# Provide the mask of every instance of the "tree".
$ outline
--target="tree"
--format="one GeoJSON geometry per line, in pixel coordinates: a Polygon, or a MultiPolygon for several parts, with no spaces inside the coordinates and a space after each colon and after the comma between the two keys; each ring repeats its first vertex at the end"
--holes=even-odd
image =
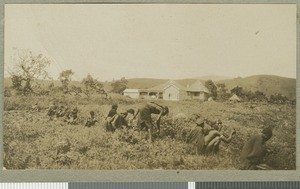
{"type": "Polygon", "coordinates": [[[126,77],[122,77],[121,80],[117,80],[112,82],[111,84],[112,88],[112,92],[122,94],[122,93],[127,87],[128,81],[124,78],[126,77]]]}
{"type": "Polygon", "coordinates": [[[288,102],[288,98],[285,96],[279,93],[275,94],[270,96],[270,100],[268,100],[272,103],[283,104],[287,102],[288,102]]]}
{"type": "Polygon", "coordinates": [[[96,79],[95,79],[89,74],[88,73],[87,77],[82,80],[82,83],[85,87],[85,93],[88,95],[93,92],[95,92],[99,93],[103,90],[103,86],[101,82],[100,82],[96,79]]]}
{"type": "Polygon", "coordinates": [[[260,91],[255,91],[254,96],[255,94],[255,100],[257,101],[264,102],[262,101],[267,101],[268,99],[264,93],[260,91]]]}
{"type": "Polygon", "coordinates": [[[255,101],[255,97],[256,99],[255,94],[256,93],[254,93],[251,91],[242,91],[242,93],[241,97],[243,97],[245,101],[255,101]]]}
{"type": "Polygon", "coordinates": [[[231,94],[227,93],[226,85],[223,83],[218,83],[217,85],[216,83],[217,89],[217,99],[223,101],[228,99],[229,97],[230,99],[230,95],[231,94]]]}
{"type": "Polygon", "coordinates": [[[51,62],[47,57],[40,53],[33,53],[32,51],[26,50],[16,50],[14,54],[13,60],[12,60],[15,65],[14,71],[10,73],[12,81],[12,87],[16,90],[24,95],[27,95],[33,93],[34,91],[32,84],[35,81],[39,79],[48,79],[50,78],[46,69],[51,63],[51,62]]]}
{"type": "Polygon", "coordinates": [[[74,75],[74,73],[71,69],[69,70],[65,70],[61,72],[59,76],[59,80],[61,81],[64,92],[67,93],[69,92],[69,90],[68,86],[71,80],[72,75],[74,75]]]}
{"type": "Polygon", "coordinates": [[[16,90],[17,91],[22,93],[23,89],[22,83],[23,79],[21,76],[13,75],[11,76],[12,84],[12,88],[16,90]]]}
{"type": "Polygon", "coordinates": [[[70,90],[71,92],[75,93],[76,96],[80,94],[81,92],[82,94],[82,88],[80,87],[74,86],[76,85],[71,85],[70,90]]]}
{"type": "Polygon", "coordinates": [[[53,91],[55,86],[54,83],[55,82],[51,82],[48,86],[48,89],[51,93],[53,91]]]}
{"type": "Polygon", "coordinates": [[[238,86],[234,87],[236,88],[231,89],[231,93],[234,94],[235,94],[240,97],[244,96],[243,95],[243,88],[238,86]]]}
{"type": "Polygon", "coordinates": [[[214,99],[216,99],[217,95],[217,87],[212,80],[207,80],[205,83],[205,87],[209,90],[211,94],[209,95],[214,99]]]}

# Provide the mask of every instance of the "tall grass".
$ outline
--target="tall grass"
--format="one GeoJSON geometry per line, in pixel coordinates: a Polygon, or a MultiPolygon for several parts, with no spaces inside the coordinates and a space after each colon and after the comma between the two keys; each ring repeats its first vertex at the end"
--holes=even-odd
{"type": "Polygon", "coordinates": [[[296,147],[295,141],[296,133],[296,108],[292,105],[256,104],[244,103],[231,103],[184,101],[175,102],[159,101],[162,105],[170,106],[170,116],[162,118],[161,132],[160,136],[156,136],[153,144],[149,143],[146,134],[135,129],[124,129],[111,133],[105,132],[103,126],[104,120],[112,103],[119,103],[119,113],[130,108],[136,109],[142,106],[144,101],[137,101],[118,95],[114,96],[110,99],[105,99],[97,96],[85,97],[78,97],[66,95],[54,95],[50,96],[37,96],[25,97],[19,96],[5,97],[4,114],[4,149],[5,153],[4,166],[8,169],[99,169],[103,170],[120,169],[238,169],[239,155],[244,142],[253,134],[258,134],[263,127],[268,126],[273,128],[274,136],[268,143],[273,152],[265,160],[276,169],[295,169],[296,147]],[[233,128],[238,131],[231,144],[222,144],[219,155],[205,156],[196,156],[192,146],[186,143],[186,135],[194,125],[193,121],[195,113],[212,120],[221,119],[224,125],[223,133],[229,134],[233,128]],[[60,119],[49,120],[46,109],[53,102],[66,105],[72,107],[77,106],[79,110],[79,125],[68,125],[60,119]],[[99,122],[94,127],[88,128],[83,127],[90,110],[94,110],[99,122]],[[31,111],[31,106],[37,102],[41,110],[37,112],[31,111]]]}

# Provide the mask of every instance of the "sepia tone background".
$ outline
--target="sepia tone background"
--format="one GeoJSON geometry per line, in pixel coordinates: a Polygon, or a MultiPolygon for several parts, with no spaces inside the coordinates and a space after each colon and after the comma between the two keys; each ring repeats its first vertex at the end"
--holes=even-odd
{"type": "MultiPolygon", "coordinates": [[[[244,172],[236,171],[163,171],[95,171],[40,171],[0,171],[0,181],[70,181],[132,181],[130,182],[139,181],[219,181],[224,180],[222,181],[253,180],[271,180],[275,181],[284,180],[296,180],[299,178],[298,171],[280,171],[268,172],[268,175],[264,172],[242,171],[244,172]]],[[[216,3],[240,3],[237,1],[213,1],[216,3]]],[[[280,1],[265,1],[265,3],[277,3],[280,1]]],[[[255,3],[253,0],[247,3],[255,3]]],[[[1,11],[3,17],[3,5],[1,11]]],[[[299,89],[297,85],[297,97],[299,89]]],[[[3,104],[3,98],[1,98],[1,104],[3,104]]],[[[197,3],[201,3],[203,1],[196,1],[197,3]]],[[[3,34],[3,24],[2,26],[2,36],[3,34]]],[[[299,143],[298,137],[296,142],[299,143]]],[[[1,52],[3,56],[3,48],[1,52]]],[[[2,163],[2,155],[1,157],[1,165],[2,163]]],[[[2,67],[2,74],[3,72],[3,65],[2,67]]],[[[17,3],[22,1],[16,1],[17,3]]],[[[292,0],[290,3],[294,3],[292,0]]],[[[3,87],[3,82],[1,84],[3,87]]]]}

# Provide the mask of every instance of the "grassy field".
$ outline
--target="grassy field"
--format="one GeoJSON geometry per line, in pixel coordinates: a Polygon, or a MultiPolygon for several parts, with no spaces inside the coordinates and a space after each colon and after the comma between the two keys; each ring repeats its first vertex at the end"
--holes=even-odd
{"type": "Polygon", "coordinates": [[[146,140],[144,135],[133,129],[128,129],[119,130],[114,133],[106,133],[103,127],[104,119],[108,112],[112,103],[119,103],[119,113],[130,108],[136,109],[142,106],[145,101],[134,100],[115,95],[109,100],[94,96],[89,98],[60,95],[54,96],[33,96],[25,97],[19,96],[5,97],[4,112],[4,166],[8,169],[99,169],[103,170],[118,169],[187,169],[192,170],[205,169],[228,170],[237,169],[239,164],[239,155],[244,142],[253,134],[257,134],[265,126],[271,126],[273,130],[273,137],[268,143],[273,153],[266,158],[266,162],[275,169],[295,169],[296,157],[296,107],[292,105],[277,105],[265,103],[229,103],[213,102],[181,101],[177,102],[159,101],[162,105],[170,106],[170,115],[162,119],[160,136],[156,136],[155,142],[151,144],[146,140]],[[230,144],[221,144],[219,155],[205,156],[196,156],[190,144],[185,143],[185,138],[190,128],[194,126],[193,119],[195,113],[212,120],[221,119],[224,125],[223,132],[229,134],[234,127],[238,133],[230,144]],[[68,125],[60,119],[49,120],[46,109],[52,101],[72,107],[78,106],[79,112],[79,125],[68,125]],[[84,128],[84,123],[91,110],[95,111],[99,123],[91,128],[84,128]],[[33,112],[30,107],[36,103],[40,104],[41,112],[33,112]]]}

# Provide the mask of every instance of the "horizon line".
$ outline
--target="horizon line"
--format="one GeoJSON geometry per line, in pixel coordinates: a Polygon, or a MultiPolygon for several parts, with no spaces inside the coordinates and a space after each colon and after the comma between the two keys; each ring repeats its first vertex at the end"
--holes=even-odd
{"type": "MultiPolygon", "coordinates": [[[[183,78],[172,79],[168,78],[163,78],[145,77],[134,77],[128,78],[124,77],[126,79],[126,80],[139,79],[147,79],[164,80],[185,80],[189,79],[198,80],[215,80],[213,79],[201,79],[201,77],[226,77],[229,79],[219,79],[214,81],[216,81],[233,80],[231,79],[245,78],[257,76],[272,76],[285,78],[290,79],[297,79],[297,77],[290,77],[277,75],[265,74],[255,74],[257,75],[243,76],[230,76],[212,75],[208,75],[195,77],[187,78],[189,77],[183,78]]],[[[121,77],[118,79],[114,79],[102,81],[97,79],[92,76],[93,78],[98,80],[99,81],[104,83],[109,82],[120,80],[122,77],[121,77]]],[[[52,81],[59,81],[59,79],[39,79],[37,80],[52,81]]],[[[71,81],[78,81],[78,82],[82,81],[83,77],[81,80],[71,79],[71,81]]],[[[10,76],[8,77],[4,77],[4,79],[9,79],[12,77],[10,76]]]]}

